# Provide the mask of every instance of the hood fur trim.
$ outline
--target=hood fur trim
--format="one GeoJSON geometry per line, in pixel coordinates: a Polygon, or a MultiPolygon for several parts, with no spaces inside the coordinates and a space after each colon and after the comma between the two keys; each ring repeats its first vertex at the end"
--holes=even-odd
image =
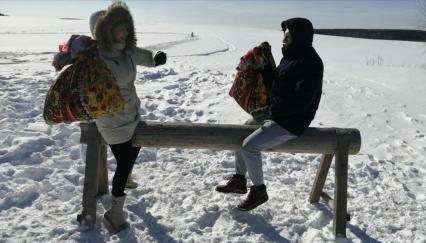
{"type": "Polygon", "coordinates": [[[124,22],[128,24],[128,35],[126,41],[125,50],[128,50],[136,46],[137,38],[136,40],[135,29],[133,19],[131,14],[127,6],[124,2],[118,1],[110,5],[106,11],[100,14],[94,26],[94,38],[97,40],[99,49],[103,51],[113,51],[114,42],[112,34],[112,30],[116,25],[124,22]]]}

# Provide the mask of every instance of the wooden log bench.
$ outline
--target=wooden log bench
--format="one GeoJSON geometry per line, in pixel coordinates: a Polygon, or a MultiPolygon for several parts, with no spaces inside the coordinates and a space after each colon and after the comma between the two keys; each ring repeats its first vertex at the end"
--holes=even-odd
{"type": "MultiPolygon", "coordinates": [[[[316,153],[321,154],[320,164],[311,191],[309,199],[309,203],[318,203],[322,197],[332,209],[334,214],[333,229],[335,235],[346,236],[346,223],[350,218],[347,212],[347,188],[348,166],[348,156],[359,153],[361,145],[361,135],[357,129],[335,128],[317,128],[311,127],[304,134],[297,138],[286,142],[269,151],[295,153],[316,153]],[[335,178],[334,199],[323,191],[326,179],[333,157],[335,158],[335,178]]],[[[150,122],[146,121],[139,124],[132,139],[133,145],[144,147],[174,147],[196,149],[211,149],[238,150],[246,137],[259,127],[255,125],[233,125],[186,123],[172,123],[150,122]]],[[[76,217],[79,223],[94,227],[96,219],[96,210],[98,197],[108,193],[108,178],[106,161],[107,153],[107,145],[103,140],[94,123],[81,123],[81,143],[87,144],[86,162],[83,195],[83,212],[76,217]]]]}

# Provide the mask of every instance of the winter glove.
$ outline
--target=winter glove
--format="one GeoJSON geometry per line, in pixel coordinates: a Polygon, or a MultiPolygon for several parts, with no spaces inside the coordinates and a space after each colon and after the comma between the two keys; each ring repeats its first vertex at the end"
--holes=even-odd
{"type": "Polygon", "coordinates": [[[270,110],[268,106],[265,106],[255,110],[249,113],[254,117],[252,118],[258,123],[260,123],[271,118],[270,110]]]}
{"type": "Polygon", "coordinates": [[[268,88],[269,88],[275,76],[275,69],[269,64],[264,67],[264,68],[259,70],[260,74],[261,74],[265,84],[266,84],[268,88]]]}
{"type": "Polygon", "coordinates": [[[266,41],[265,41],[261,43],[260,46],[262,48],[266,51],[271,52],[271,45],[266,41]]]}
{"type": "Polygon", "coordinates": [[[262,69],[261,68],[260,72],[267,87],[269,88],[271,83],[274,78],[275,74],[275,63],[272,56],[271,55],[271,46],[266,40],[259,45],[260,49],[261,48],[268,58],[268,62],[266,66],[262,69]]]}
{"type": "Polygon", "coordinates": [[[259,122],[254,120],[253,118],[249,118],[244,124],[245,125],[261,125],[265,122],[263,121],[259,122]]]}
{"type": "Polygon", "coordinates": [[[156,66],[157,66],[165,64],[167,60],[167,57],[166,53],[162,52],[163,51],[158,51],[154,56],[155,67],[156,66]]]}

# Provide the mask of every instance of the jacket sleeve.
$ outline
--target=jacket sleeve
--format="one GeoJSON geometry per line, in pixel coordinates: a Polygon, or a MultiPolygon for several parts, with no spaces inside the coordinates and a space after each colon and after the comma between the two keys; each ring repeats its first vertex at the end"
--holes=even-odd
{"type": "Polygon", "coordinates": [[[272,82],[274,78],[275,74],[275,70],[271,65],[267,65],[262,69],[260,71],[261,74],[265,85],[266,85],[267,90],[270,90],[272,82]]]}
{"type": "Polygon", "coordinates": [[[154,55],[152,51],[142,48],[136,47],[133,49],[135,65],[140,65],[150,67],[154,67],[155,65],[154,59],[154,55]]]}
{"type": "MultiPolygon", "coordinates": [[[[273,116],[288,116],[296,114],[304,113],[311,107],[312,107],[322,92],[322,72],[313,70],[304,75],[299,79],[297,80],[293,91],[286,92],[281,95],[273,97],[273,104],[270,108],[273,116]]],[[[279,75],[277,78],[280,79],[279,75]]]]}

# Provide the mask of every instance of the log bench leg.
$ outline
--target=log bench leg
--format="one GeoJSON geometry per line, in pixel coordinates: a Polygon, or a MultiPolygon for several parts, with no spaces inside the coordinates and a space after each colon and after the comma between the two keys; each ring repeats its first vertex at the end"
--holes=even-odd
{"type": "Polygon", "coordinates": [[[335,181],[334,200],[323,191],[323,189],[330,166],[334,156],[333,154],[322,154],[320,163],[310,195],[309,200],[310,203],[318,203],[321,196],[329,204],[332,209],[334,214],[333,225],[333,231],[336,237],[338,236],[342,236],[346,237],[346,222],[351,218],[347,213],[347,188],[348,166],[348,152],[350,141],[350,134],[345,131],[336,131],[337,139],[337,151],[335,157],[335,181]]]}
{"type": "Polygon", "coordinates": [[[334,156],[333,154],[322,154],[321,157],[320,165],[318,170],[316,176],[313,186],[311,190],[309,201],[311,203],[318,203],[325,183],[326,179],[332,160],[334,156]]]}
{"type": "Polygon", "coordinates": [[[98,197],[109,193],[108,186],[108,175],[107,162],[106,164],[107,158],[107,147],[104,142],[103,142],[101,146],[100,147],[99,168],[98,193],[98,197]]]}
{"type": "Polygon", "coordinates": [[[337,145],[338,147],[336,155],[335,164],[335,179],[334,202],[334,213],[333,230],[336,237],[340,235],[346,237],[346,222],[348,218],[347,215],[347,189],[348,167],[348,152],[350,141],[350,134],[343,131],[337,131],[337,145]]]}
{"type": "Polygon", "coordinates": [[[106,147],[100,134],[98,131],[95,123],[90,123],[88,135],[90,139],[88,141],[86,159],[85,174],[83,192],[83,212],[77,216],[77,220],[82,224],[86,225],[93,228],[96,222],[97,197],[101,194],[108,193],[107,181],[106,154],[106,147]]]}

